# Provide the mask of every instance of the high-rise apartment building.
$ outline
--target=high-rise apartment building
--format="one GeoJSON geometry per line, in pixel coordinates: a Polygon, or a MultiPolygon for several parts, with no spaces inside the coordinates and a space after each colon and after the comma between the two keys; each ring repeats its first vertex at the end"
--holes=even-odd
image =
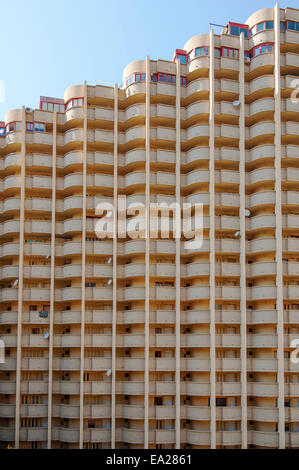
{"type": "Polygon", "coordinates": [[[0,232],[0,338],[5,346],[5,362],[0,365],[0,447],[30,448],[299,448],[299,365],[292,361],[293,340],[299,339],[299,94],[299,9],[274,7],[255,12],[244,25],[230,22],[221,32],[194,36],[170,61],[149,59],[134,62],[125,69],[122,87],[78,85],[67,89],[63,101],[42,97],[40,108],[9,111],[0,130],[1,215],[0,232]],[[95,226],[102,216],[97,209],[100,203],[111,203],[113,229],[117,226],[115,209],[120,196],[126,196],[126,204],[144,205],[148,216],[151,203],[203,204],[203,245],[197,249],[186,249],[185,239],[145,237],[137,240],[123,233],[114,238],[99,239],[95,226]]]}

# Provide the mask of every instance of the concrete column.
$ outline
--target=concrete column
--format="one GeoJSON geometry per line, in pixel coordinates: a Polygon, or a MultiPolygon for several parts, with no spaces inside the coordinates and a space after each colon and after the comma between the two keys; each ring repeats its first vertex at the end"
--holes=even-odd
{"type": "Polygon", "coordinates": [[[24,257],[24,234],[25,212],[25,187],[26,165],[26,114],[25,107],[22,107],[22,114],[21,149],[21,178],[20,185],[21,183],[20,194],[20,223],[19,246],[19,268],[18,291],[18,312],[17,335],[17,353],[16,376],[16,395],[15,430],[15,448],[19,449],[20,419],[20,410],[21,388],[22,350],[22,328],[23,306],[23,279],[24,257]]]}
{"type": "Polygon", "coordinates": [[[83,201],[82,218],[82,281],[81,316],[81,340],[80,363],[80,439],[79,446],[81,450],[83,448],[84,428],[84,363],[85,357],[84,353],[85,343],[85,298],[86,290],[85,286],[86,274],[86,200],[87,178],[87,112],[88,108],[87,103],[87,85],[85,81],[84,86],[84,124],[83,133],[83,180],[82,197],[83,201]]]}
{"type": "Polygon", "coordinates": [[[144,352],[145,356],[144,379],[145,388],[144,393],[144,448],[148,450],[149,444],[149,320],[150,316],[149,312],[150,282],[150,213],[149,209],[150,205],[150,100],[151,82],[150,59],[148,55],[146,61],[146,191],[146,230],[145,253],[145,348],[144,352]]]}
{"type": "Polygon", "coordinates": [[[118,268],[117,259],[117,214],[118,180],[118,85],[116,84],[114,88],[114,197],[114,228],[113,251],[113,304],[112,327],[112,375],[111,420],[111,448],[115,450],[116,426],[116,417],[115,413],[116,405],[116,336],[117,314],[117,266],[118,268]]]}
{"type": "Polygon", "coordinates": [[[52,159],[52,194],[51,233],[51,269],[50,278],[51,276],[50,285],[50,307],[49,330],[49,368],[48,401],[48,449],[51,449],[52,435],[52,404],[53,382],[53,354],[54,332],[54,317],[55,311],[54,307],[55,297],[55,250],[56,216],[56,160],[57,138],[57,114],[54,110],[53,117],[53,136],[52,159]]]}
{"type": "Polygon", "coordinates": [[[210,109],[209,121],[210,135],[210,163],[209,167],[210,177],[210,430],[211,438],[210,445],[211,449],[216,449],[216,343],[215,320],[215,234],[215,150],[215,71],[214,40],[214,31],[211,29],[210,36],[210,109]]]}
{"type": "MultiPolygon", "coordinates": [[[[176,449],[180,449],[181,441],[181,432],[180,428],[181,418],[181,408],[180,404],[181,396],[180,389],[181,377],[181,333],[180,329],[181,321],[180,323],[181,313],[181,237],[176,239],[176,449]]],[[[181,72],[180,61],[178,58],[176,66],[176,203],[180,208],[181,198],[181,82],[181,72]]],[[[181,216],[181,211],[177,215],[181,216]]]]}
{"type": "Polygon", "coordinates": [[[285,448],[285,420],[284,397],[284,324],[283,279],[282,250],[282,216],[281,173],[281,86],[280,69],[281,65],[280,52],[280,7],[278,2],[274,9],[275,48],[275,64],[274,71],[275,89],[274,93],[275,97],[275,113],[274,117],[275,131],[274,144],[275,142],[275,183],[276,205],[276,258],[277,276],[276,280],[277,294],[277,324],[278,346],[277,352],[278,366],[278,413],[279,449],[285,448]]]}
{"type": "Polygon", "coordinates": [[[239,165],[240,183],[239,191],[240,203],[240,212],[239,216],[240,220],[240,299],[241,323],[240,324],[241,346],[240,354],[241,356],[241,409],[242,415],[241,420],[242,442],[242,448],[247,449],[247,313],[246,290],[246,217],[245,213],[246,207],[246,172],[245,163],[246,159],[245,146],[245,79],[244,48],[244,34],[242,33],[240,39],[239,62],[239,95],[240,107],[239,130],[240,135],[239,140],[239,155],[240,161],[239,165]]]}

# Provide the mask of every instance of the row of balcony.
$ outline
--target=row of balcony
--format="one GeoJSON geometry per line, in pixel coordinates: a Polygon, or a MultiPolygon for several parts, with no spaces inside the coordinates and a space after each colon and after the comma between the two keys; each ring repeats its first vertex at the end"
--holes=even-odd
{"type": "MultiPolygon", "coordinates": [[[[250,277],[268,275],[275,276],[277,272],[276,267],[276,262],[263,261],[265,262],[257,262],[246,266],[246,275],[250,277]]],[[[181,278],[204,276],[210,276],[210,264],[206,262],[199,263],[194,262],[187,265],[181,265],[181,278]]],[[[145,277],[145,264],[141,263],[132,263],[125,265],[118,265],[117,272],[117,277],[122,278],[145,277]]],[[[70,264],[62,266],[55,266],[55,279],[74,278],[82,277],[82,264],[70,264]]],[[[86,266],[86,277],[99,278],[111,278],[113,274],[113,268],[111,264],[95,264],[86,266]]],[[[51,279],[51,266],[37,265],[32,266],[24,266],[23,274],[24,278],[51,279]]],[[[157,277],[176,277],[176,264],[165,263],[161,264],[150,264],[150,276],[157,277]]],[[[216,276],[223,276],[240,277],[240,263],[226,263],[216,263],[216,268],[215,272],[216,276]]],[[[19,265],[9,265],[0,267],[0,279],[7,279],[18,278],[19,274],[19,265]]],[[[283,262],[283,274],[291,276],[299,276],[299,262],[283,262]]]]}
{"type": "MultiPolygon", "coordinates": [[[[247,372],[270,372],[277,373],[278,369],[278,360],[273,358],[255,358],[247,360],[247,372]]],[[[210,359],[194,358],[181,358],[181,371],[196,372],[210,372],[210,359]]],[[[116,369],[120,371],[144,371],[145,361],[143,357],[121,358],[117,358],[116,369]]],[[[112,359],[108,357],[90,357],[84,359],[84,369],[87,371],[106,371],[112,368],[112,359]]],[[[66,358],[59,358],[55,357],[53,361],[53,370],[58,371],[76,371],[80,370],[81,364],[80,358],[76,357],[66,358]]],[[[47,371],[49,368],[49,359],[40,357],[38,358],[23,358],[21,366],[23,371],[47,371]]],[[[174,357],[162,358],[150,358],[149,365],[151,371],[170,371],[174,372],[176,369],[176,361],[174,357]]],[[[238,358],[216,358],[216,369],[220,372],[224,371],[229,372],[240,372],[241,368],[241,360],[238,358]]],[[[6,371],[11,371],[16,370],[16,358],[6,358],[5,364],[0,364],[0,369],[6,371]]],[[[294,372],[298,372],[298,365],[286,359],[285,362],[285,371],[294,372]]]]}
{"type": "MultiPolygon", "coordinates": [[[[261,285],[247,289],[247,300],[277,299],[277,288],[273,285],[261,285]]],[[[194,286],[190,287],[181,288],[181,300],[185,301],[200,300],[205,299],[209,300],[210,296],[210,286],[194,286]]],[[[37,288],[23,288],[23,301],[30,302],[50,302],[50,288],[35,287],[37,288]]],[[[99,287],[91,288],[87,287],[85,290],[86,301],[113,301],[113,289],[110,287],[99,287]]],[[[68,288],[55,289],[55,302],[76,301],[80,301],[82,297],[82,287],[70,287],[68,288]]],[[[145,287],[139,287],[118,288],[117,301],[124,301],[145,300],[145,287]]],[[[176,289],[172,287],[159,286],[161,287],[150,288],[150,300],[176,301],[176,289]]],[[[224,286],[220,287],[216,287],[216,299],[223,300],[240,300],[241,296],[240,287],[234,286],[224,286]]],[[[3,288],[0,297],[0,301],[5,302],[14,301],[18,300],[18,288],[3,288]]],[[[299,286],[295,285],[284,286],[283,294],[285,299],[298,299],[299,295],[299,286]]]]}
{"type": "MultiPolygon", "coordinates": [[[[276,324],[278,316],[276,310],[249,310],[247,313],[247,324],[276,324]]],[[[210,324],[210,314],[209,310],[192,310],[181,312],[181,325],[204,324],[210,324]]],[[[129,311],[119,311],[117,314],[117,325],[144,324],[145,320],[145,314],[144,310],[131,310],[129,311]]],[[[85,324],[106,325],[112,325],[112,310],[91,311],[87,310],[85,313],[85,324]]],[[[54,325],[60,325],[81,324],[81,311],[56,311],[54,314],[54,325]]],[[[155,311],[150,311],[150,324],[157,324],[174,325],[176,322],[176,314],[175,310],[160,310],[155,311]]],[[[222,311],[216,310],[216,324],[228,324],[239,325],[241,321],[241,315],[240,311],[234,310],[224,310],[222,311]]],[[[40,325],[49,325],[49,317],[45,318],[41,318],[38,312],[28,312],[24,311],[22,320],[23,324],[40,325]]],[[[0,325],[17,324],[17,311],[12,311],[6,312],[2,311],[0,314],[0,325]]],[[[291,324],[298,324],[298,310],[288,310],[284,312],[284,323],[291,324]]]]}

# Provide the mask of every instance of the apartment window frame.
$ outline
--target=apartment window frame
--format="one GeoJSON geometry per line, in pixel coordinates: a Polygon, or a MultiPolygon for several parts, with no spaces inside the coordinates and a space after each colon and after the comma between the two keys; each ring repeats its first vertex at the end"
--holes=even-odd
{"type": "Polygon", "coordinates": [[[8,123],[7,123],[5,127],[5,135],[7,135],[12,132],[16,132],[17,130],[17,123],[19,123],[22,121],[13,121],[8,123]]]}
{"type": "Polygon", "coordinates": [[[65,103],[56,102],[58,103],[46,101],[41,101],[40,104],[40,110],[48,112],[52,112],[56,111],[60,113],[64,113],[65,111],[65,103]],[[59,109],[55,109],[55,107],[59,107],[59,109]]]}
{"type": "Polygon", "coordinates": [[[250,51],[250,55],[251,57],[255,57],[262,54],[269,53],[273,53],[274,51],[274,43],[263,43],[256,46],[252,49],[250,51]],[[266,48],[266,50],[262,50],[265,48],[266,48]],[[258,51],[260,52],[255,52],[258,51]]]}
{"type": "Polygon", "coordinates": [[[28,121],[26,123],[26,132],[31,134],[36,133],[44,133],[45,131],[45,123],[37,121],[32,121],[34,122],[28,121]]]}
{"type": "Polygon", "coordinates": [[[209,56],[209,46],[200,46],[195,48],[195,58],[200,57],[205,57],[209,56]]]}
{"type": "Polygon", "coordinates": [[[79,107],[79,108],[84,106],[84,97],[75,97],[69,100],[65,103],[65,111],[67,111],[71,109],[79,107]]]}
{"type": "Polygon", "coordinates": [[[246,29],[246,25],[242,25],[233,23],[229,23],[229,34],[235,37],[240,37],[240,36],[243,31],[245,39],[248,39],[249,37],[249,30],[248,26],[246,29]],[[235,35],[232,31],[233,28],[235,28],[234,30],[236,34],[235,35]]]}
{"type": "Polygon", "coordinates": [[[299,32],[299,22],[298,22],[291,20],[286,20],[285,25],[286,30],[294,32],[299,32]],[[290,24],[293,24],[294,25],[294,29],[293,26],[291,29],[290,24]]]}

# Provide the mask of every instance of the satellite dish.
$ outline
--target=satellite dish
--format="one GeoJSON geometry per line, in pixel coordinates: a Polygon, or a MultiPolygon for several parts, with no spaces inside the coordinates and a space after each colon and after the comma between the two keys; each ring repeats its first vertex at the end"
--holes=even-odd
{"type": "Polygon", "coordinates": [[[113,281],[111,280],[109,280],[108,283],[109,287],[111,285],[113,281]]]}
{"type": "Polygon", "coordinates": [[[250,63],[251,60],[250,57],[246,56],[245,58],[245,62],[250,63]]]}
{"type": "Polygon", "coordinates": [[[235,107],[239,107],[241,103],[239,100],[235,100],[233,103],[234,108],[235,107]]]}
{"type": "Polygon", "coordinates": [[[240,231],[238,231],[235,233],[235,237],[238,237],[240,235],[240,231]]]}
{"type": "Polygon", "coordinates": [[[112,213],[111,211],[107,213],[107,217],[109,218],[113,215],[113,211],[112,213]]]}
{"type": "Polygon", "coordinates": [[[246,217],[249,217],[251,214],[250,210],[246,209],[248,210],[245,210],[245,213],[246,217]]]}
{"type": "Polygon", "coordinates": [[[44,334],[44,338],[47,339],[49,339],[49,335],[50,337],[49,333],[45,333],[47,334],[44,334]]]}
{"type": "Polygon", "coordinates": [[[15,286],[15,288],[18,284],[19,280],[17,280],[19,279],[15,280],[13,286],[15,286]]]}
{"type": "Polygon", "coordinates": [[[106,374],[109,378],[112,374],[112,370],[110,368],[106,373],[106,374]]]}
{"type": "Polygon", "coordinates": [[[109,265],[112,261],[112,258],[109,258],[108,263],[109,265]]]}
{"type": "Polygon", "coordinates": [[[46,257],[46,259],[49,259],[51,256],[49,253],[46,257]]]}

